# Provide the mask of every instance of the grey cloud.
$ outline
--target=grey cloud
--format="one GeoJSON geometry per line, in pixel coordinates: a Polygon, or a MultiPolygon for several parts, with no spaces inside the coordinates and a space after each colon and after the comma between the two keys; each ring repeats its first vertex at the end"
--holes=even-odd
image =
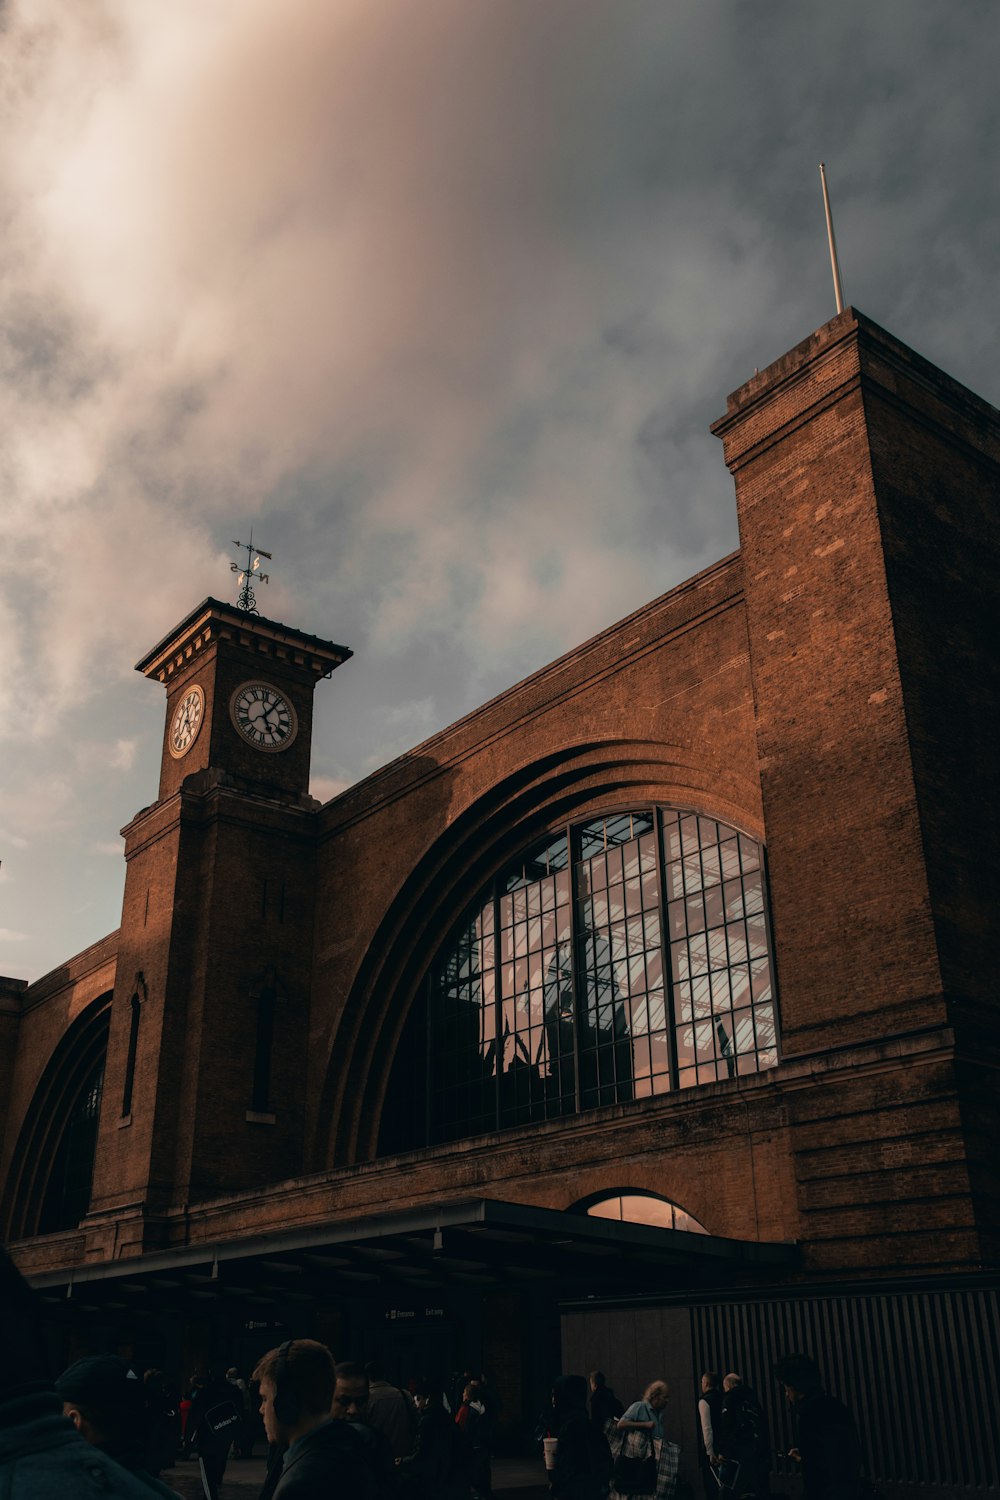
{"type": "MultiPolygon", "coordinates": [[[[0,413],[7,436],[2,500],[15,576],[0,616],[5,674],[33,711],[33,747],[5,743],[33,807],[41,763],[55,775],[61,733],[89,724],[97,699],[118,736],[142,742],[121,794],[142,805],[154,779],[160,701],[130,675],[134,657],[207,593],[227,592],[229,541],[252,522],[277,556],[263,608],[354,646],[358,655],[331,683],[317,723],[317,774],[340,782],[399,750],[736,544],[731,487],[709,427],[731,390],[833,313],[816,163],[828,160],[848,298],[989,397],[996,392],[993,307],[1000,221],[985,186],[997,178],[997,7],[982,0],[801,5],[800,0],[621,0],[343,1],[137,8],[99,0],[69,10],[49,0],[9,6],[0,62],[0,185],[4,210],[0,413]]],[[[130,813],[97,793],[97,772],[77,772],[80,847],[109,838],[106,821],[130,813]]]]}

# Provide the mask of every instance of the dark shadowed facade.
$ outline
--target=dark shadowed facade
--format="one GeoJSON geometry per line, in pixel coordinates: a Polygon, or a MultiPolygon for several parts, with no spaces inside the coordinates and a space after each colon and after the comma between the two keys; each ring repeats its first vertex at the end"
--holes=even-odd
{"type": "MultiPolygon", "coordinates": [[[[850,308],[735,393],[715,428],[735,481],[741,548],[321,807],[308,794],[312,692],[351,653],[334,644],[207,599],[137,665],[167,690],[159,797],[124,830],[128,869],[120,930],[32,986],[0,981],[3,1232],[72,1343],[118,1344],[182,1370],[209,1356],[246,1364],[284,1330],[327,1337],[341,1357],[381,1352],[395,1375],[483,1364],[497,1372],[511,1442],[540,1402],[553,1371],[601,1366],[624,1397],[662,1373],[676,1385],[675,1423],[689,1421],[688,1389],[701,1367],[738,1368],[768,1396],[777,1448],[789,1442],[768,1366],[787,1347],[808,1348],[863,1419],[875,1475],[956,1495],[997,1483],[998,1078],[996,742],[1000,414],[850,308]]],[[[689,1456],[695,1431],[674,1427],[689,1456]]]]}

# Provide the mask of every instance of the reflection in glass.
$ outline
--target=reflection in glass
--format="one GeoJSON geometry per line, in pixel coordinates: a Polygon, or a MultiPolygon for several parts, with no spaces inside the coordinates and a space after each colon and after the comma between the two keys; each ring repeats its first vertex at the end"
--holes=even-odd
{"type": "Polygon", "coordinates": [[[707,1228],[677,1205],[665,1199],[646,1194],[625,1194],[606,1198],[587,1207],[587,1216],[604,1218],[700,1234],[708,1234],[707,1228]]]}
{"type": "Polygon", "coordinates": [[[683,810],[616,812],[546,837],[502,869],[432,965],[425,995],[412,1009],[389,1083],[379,1152],[413,1149],[426,1143],[463,1138],[750,1073],[777,1065],[777,1041],[761,853],[756,842],[711,818],[683,810]]]}

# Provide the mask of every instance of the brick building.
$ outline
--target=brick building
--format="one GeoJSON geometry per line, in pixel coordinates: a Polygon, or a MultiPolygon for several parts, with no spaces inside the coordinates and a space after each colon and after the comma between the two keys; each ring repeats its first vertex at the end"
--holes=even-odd
{"type": "Polygon", "coordinates": [[[557,1368],[603,1367],[623,1395],[664,1373],[679,1390],[676,1436],[692,1451],[690,1384],[700,1367],[740,1368],[767,1396],[777,1447],[789,1441],[768,1365],[785,1347],[809,1348],[860,1412],[882,1482],[960,1495],[996,1482],[998,1205],[996,732],[999,413],[850,308],[733,394],[715,427],[735,482],[741,548],[321,807],[308,796],[312,692],[351,653],[329,642],[207,599],[137,665],[167,690],[159,797],[125,828],[126,884],[120,930],[31,986],[0,980],[0,1214],[16,1259],[43,1292],[67,1345],[116,1344],[179,1370],[211,1357],[247,1363],[285,1331],[325,1335],[341,1355],[381,1352],[396,1374],[490,1365],[505,1394],[505,1432],[515,1442],[557,1368]]]}

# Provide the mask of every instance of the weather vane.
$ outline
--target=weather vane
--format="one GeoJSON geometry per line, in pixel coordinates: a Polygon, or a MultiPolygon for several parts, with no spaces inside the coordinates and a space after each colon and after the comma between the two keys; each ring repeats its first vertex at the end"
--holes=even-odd
{"type": "Polygon", "coordinates": [[[247,560],[245,565],[239,562],[231,563],[231,572],[238,574],[238,583],[240,590],[237,601],[237,607],[246,613],[257,614],[256,600],[252,584],[255,580],[266,584],[269,580],[269,575],[260,571],[261,558],[272,559],[271,553],[253,545],[253,533],[251,528],[249,543],[245,544],[235,538],[232,544],[241,549],[245,548],[247,552],[247,560]]]}

